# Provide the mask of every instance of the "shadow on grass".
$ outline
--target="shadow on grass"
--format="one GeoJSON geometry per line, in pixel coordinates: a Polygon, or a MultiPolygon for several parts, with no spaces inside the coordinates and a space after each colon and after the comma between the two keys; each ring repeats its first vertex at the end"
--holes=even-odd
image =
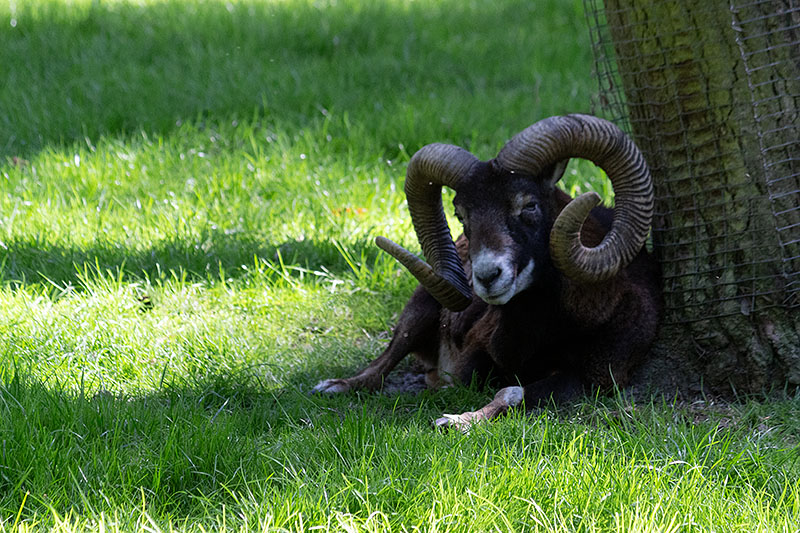
{"type": "MultiPolygon", "coordinates": [[[[48,146],[139,132],[168,133],[183,121],[248,119],[255,111],[298,132],[327,108],[349,113],[352,121],[374,123],[374,115],[412,101],[429,101],[435,92],[443,102],[458,94],[466,110],[472,105],[470,93],[494,84],[498,90],[530,87],[529,72],[518,41],[526,33],[508,32],[509,24],[523,25],[543,18],[524,0],[484,3],[478,7],[456,0],[433,3],[377,2],[219,2],[184,0],[177,2],[86,2],[78,6],[31,2],[11,3],[13,24],[0,25],[0,64],[4,65],[0,96],[0,156],[29,157],[48,146]]],[[[528,32],[536,38],[535,27],[528,32]]]]}
{"type": "MultiPolygon", "coordinates": [[[[249,371],[238,375],[208,375],[183,384],[166,384],[161,390],[141,396],[116,396],[105,392],[81,394],[45,385],[19,375],[0,379],[0,435],[4,435],[0,454],[0,517],[20,515],[23,520],[41,520],[52,512],[93,520],[104,514],[115,517],[121,530],[134,529],[141,508],[157,521],[183,516],[209,517],[228,509],[233,520],[250,505],[280,505],[290,498],[293,510],[318,509],[314,504],[332,497],[336,505],[369,515],[369,506],[360,499],[358,479],[377,485],[382,481],[428,480],[433,458],[452,458],[452,468],[487,466],[479,461],[467,462],[467,458],[513,455],[513,465],[531,453],[536,468],[561,458],[594,457],[603,444],[616,455],[638,457],[643,464],[664,464],[662,474],[681,482],[684,471],[667,468],[678,463],[695,469],[718,464],[723,486],[765,491],[778,502],[796,483],[798,468],[796,449],[797,397],[783,397],[778,412],[770,405],[746,403],[702,407],[652,402],[635,406],[620,400],[587,400],[575,408],[541,419],[544,431],[520,417],[514,425],[496,422],[494,428],[465,435],[453,432],[435,437],[428,421],[446,411],[480,401],[482,393],[457,387],[416,396],[348,395],[330,398],[312,397],[292,385],[273,391],[258,385],[249,371]],[[599,446],[574,447],[584,439],[599,446]]],[[[370,496],[392,507],[393,491],[383,500],[378,492],[370,496]]],[[[426,494],[425,488],[412,483],[404,488],[426,494]]],[[[452,472],[439,465],[438,478],[452,472]]]]}
{"type": "Polygon", "coordinates": [[[34,284],[51,283],[58,287],[69,285],[80,289],[85,267],[91,275],[123,273],[126,279],[162,280],[169,276],[178,276],[190,282],[229,280],[250,276],[257,270],[270,277],[307,275],[340,278],[353,273],[352,259],[373,265],[380,252],[371,240],[366,239],[348,244],[346,253],[335,240],[289,240],[279,244],[264,243],[247,234],[227,234],[223,232],[211,232],[199,240],[191,241],[172,239],[147,249],[131,249],[115,242],[97,243],[89,247],[68,247],[28,240],[11,241],[0,249],[0,278],[6,284],[34,284]]]}
{"type": "MultiPolygon", "coordinates": [[[[145,505],[156,520],[171,516],[203,516],[209,509],[237,509],[243,498],[282,500],[295,486],[320,485],[328,468],[349,470],[347,464],[359,465],[372,447],[386,447],[418,420],[426,419],[434,413],[417,397],[370,395],[358,398],[358,408],[352,404],[356,397],[319,398],[290,385],[279,390],[264,389],[251,375],[208,375],[183,384],[166,384],[161,390],[139,396],[120,396],[104,392],[82,394],[17,376],[8,381],[0,379],[0,434],[14,436],[3,440],[0,464],[0,517],[14,516],[20,510],[23,521],[46,517],[52,512],[97,518],[101,511],[115,516],[118,509],[123,530],[132,529],[136,506],[145,505]],[[20,505],[27,492],[28,503],[20,505]]],[[[342,480],[333,479],[329,488],[336,488],[342,480]]]]}
{"type": "MultiPolygon", "coordinates": [[[[389,398],[378,395],[348,395],[336,398],[313,398],[294,388],[271,392],[235,381],[236,376],[209,376],[190,384],[167,385],[163,390],[140,397],[122,397],[104,393],[82,395],[61,391],[21,377],[0,385],[0,431],[17,437],[4,443],[0,473],[0,516],[15,516],[26,493],[31,493],[21,515],[24,521],[48,515],[51,507],[62,516],[70,511],[85,518],[103,512],[129,520],[136,515],[128,510],[129,501],[146,507],[156,517],[200,515],[226,507],[235,515],[242,499],[294,498],[319,488],[332,494],[353,493],[345,476],[364,475],[363,466],[374,470],[383,449],[404,455],[417,452],[421,445],[407,427],[442,410],[425,405],[420,412],[421,397],[389,398]]],[[[425,477],[423,456],[412,463],[413,477],[425,477]]],[[[430,438],[422,449],[441,448],[430,438]]],[[[123,524],[121,530],[133,529],[134,524],[123,524]]],[[[401,469],[403,475],[410,475],[407,467],[401,469]]]]}

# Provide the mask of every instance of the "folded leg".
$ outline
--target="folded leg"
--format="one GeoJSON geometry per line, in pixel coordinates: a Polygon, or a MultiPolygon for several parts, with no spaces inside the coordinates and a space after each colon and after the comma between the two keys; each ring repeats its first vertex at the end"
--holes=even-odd
{"type": "Polygon", "coordinates": [[[414,293],[402,312],[390,343],[383,353],[374,360],[364,369],[350,378],[325,380],[317,384],[311,392],[318,393],[339,393],[354,390],[375,390],[381,388],[386,377],[407,354],[415,352],[423,359],[435,359],[438,348],[438,330],[441,305],[420,286],[414,293]]]}
{"type": "Polygon", "coordinates": [[[502,415],[510,409],[524,404],[528,408],[533,408],[549,402],[560,404],[575,400],[583,393],[583,386],[578,378],[572,374],[556,373],[548,377],[524,386],[511,386],[500,389],[491,402],[476,411],[467,412],[459,414],[446,414],[433,422],[437,428],[448,428],[453,427],[463,430],[468,430],[470,426],[484,420],[490,420],[502,415]]]}

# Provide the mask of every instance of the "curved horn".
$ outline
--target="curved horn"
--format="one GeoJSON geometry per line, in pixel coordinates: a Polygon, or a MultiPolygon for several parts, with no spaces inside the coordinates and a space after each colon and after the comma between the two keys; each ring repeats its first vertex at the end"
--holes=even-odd
{"type": "Polygon", "coordinates": [[[457,146],[442,144],[431,144],[422,148],[413,156],[408,165],[405,190],[413,225],[424,254],[430,264],[426,263],[395,243],[382,237],[376,238],[376,244],[392,255],[410,271],[434,298],[447,308],[456,311],[465,309],[472,299],[472,292],[450,234],[442,206],[441,186],[456,189],[460,179],[467,174],[478,159],[467,151],[457,146]]]}
{"type": "Polygon", "coordinates": [[[550,250],[554,264],[567,276],[580,282],[597,282],[611,278],[634,258],[645,242],[653,215],[654,199],[652,180],[644,157],[632,141],[611,122],[589,115],[566,115],[541,120],[516,135],[498,154],[496,161],[508,171],[537,175],[549,165],[573,157],[588,159],[605,171],[611,181],[615,194],[615,208],[613,226],[598,246],[589,249],[580,242],[580,230],[591,209],[601,202],[596,193],[585,193],[568,204],[557,217],[551,232],[550,250]]]}

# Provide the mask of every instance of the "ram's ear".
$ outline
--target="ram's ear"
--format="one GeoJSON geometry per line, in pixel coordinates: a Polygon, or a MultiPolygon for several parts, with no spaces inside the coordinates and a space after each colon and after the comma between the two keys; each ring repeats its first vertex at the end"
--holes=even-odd
{"type": "Polygon", "coordinates": [[[569,159],[564,159],[553,164],[547,167],[542,171],[541,176],[545,184],[552,188],[562,177],[569,162],[569,159]]]}

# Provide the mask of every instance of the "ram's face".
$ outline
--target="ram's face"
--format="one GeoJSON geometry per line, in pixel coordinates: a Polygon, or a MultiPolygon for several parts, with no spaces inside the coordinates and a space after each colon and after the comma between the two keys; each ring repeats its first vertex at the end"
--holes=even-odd
{"type": "Polygon", "coordinates": [[[469,181],[460,187],[454,199],[455,213],[463,225],[465,234],[469,241],[469,254],[472,265],[472,280],[475,293],[488,304],[499,305],[505,304],[518,294],[534,286],[552,267],[549,256],[549,235],[552,225],[552,186],[546,181],[508,173],[490,176],[480,184],[469,181]]]}

